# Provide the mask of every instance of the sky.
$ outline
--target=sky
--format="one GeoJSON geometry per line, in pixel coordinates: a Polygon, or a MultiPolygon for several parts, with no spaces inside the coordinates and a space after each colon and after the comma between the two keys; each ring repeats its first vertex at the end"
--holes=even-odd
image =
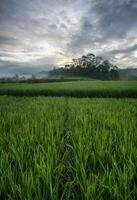
{"type": "Polygon", "coordinates": [[[52,68],[54,66],[61,66],[70,62],[72,58],[76,58],[91,52],[97,56],[102,56],[121,68],[130,68],[137,67],[137,0],[0,0],[0,73],[16,73],[25,71],[30,72],[44,70],[52,68]]]}

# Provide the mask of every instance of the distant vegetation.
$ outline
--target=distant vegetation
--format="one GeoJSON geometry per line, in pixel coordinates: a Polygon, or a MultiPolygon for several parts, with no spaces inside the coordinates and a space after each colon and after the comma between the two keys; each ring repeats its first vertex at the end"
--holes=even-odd
{"type": "Polygon", "coordinates": [[[119,75],[119,79],[122,80],[137,80],[137,68],[126,68],[124,69],[118,69],[119,75]]]}
{"type": "Polygon", "coordinates": [[[11,78],[10,79],[2,78],[0,79],[0,83],[47,83],[60,82],[64,82],[79,81],[84,80],[84,78],[65,78],[64,80],[64,77],[56,78],[39,78],[39,79],[32,77],[34,78],[24,79],[19,79],[19,78],[17,79],[13,78],[15,79],[11,78]]]}
{"type": "Polygon", "coordinates": [[[71,76],[75,76],[86,77],[94,79],[103,80],[118,80],[119,78],[118,67],[112,64],[107,60],[105,60],[101,57],[97,57],[93,54],[87,54],[87,55],[77,59],[73,59],[71,64],[67,65],[64,66],[66,67],[58,68],[57,68],[53,70],[49,73],[51,75],[49,76],[59,75],[66,76],[64,77],[71,76]]]}

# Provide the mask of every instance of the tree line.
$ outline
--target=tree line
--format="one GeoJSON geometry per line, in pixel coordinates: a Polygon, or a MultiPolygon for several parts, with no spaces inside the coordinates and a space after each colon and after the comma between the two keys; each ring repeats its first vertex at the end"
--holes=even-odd
{"type": "Polygon", "coordinates": [[[93,54],[90,53],[88,54],[76,59],[72,59],[72,61],[71,63],[60,68],[56,68],[49,72],[50,76],[55,76],[72,77],[85,77],[94,79],[105,80],[118,80],[119,78],[119,76],[118,67],[112,64],[107,60],[104,60],[102,57],[96,56],[93,54]]]}

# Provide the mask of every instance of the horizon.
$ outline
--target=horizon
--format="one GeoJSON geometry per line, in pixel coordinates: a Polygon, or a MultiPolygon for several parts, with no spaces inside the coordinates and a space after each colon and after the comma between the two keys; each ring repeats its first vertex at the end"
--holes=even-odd
{"type": "Polygon", "coordinates": [[[54,0],[31,0],[33,1],[25,0],[24,1],[18,0],[1,0],[0,7],[0,74],[15,74],[19,71],[27,71],[30,73],[52,69],[52,66],[60,66],[65,64],[71,62],[72,58],[76,58],[88,53],[91,53],[109,60],[120,68],[137,68],[137,39],[136,35],[137,29],[137,2],[134,0],[110,0],[109,2],[106,0],[84,0],[86,1],[78,0],[58,0],[58,2],[54,0]]]}

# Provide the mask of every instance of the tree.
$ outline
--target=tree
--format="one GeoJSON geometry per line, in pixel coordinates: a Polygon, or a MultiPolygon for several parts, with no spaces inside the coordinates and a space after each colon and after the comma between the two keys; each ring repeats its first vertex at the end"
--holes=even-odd
{"type": "Polygon", "coordinates": [[[67,65],[66,64],[64,68],[60,68],[52,70],[50,74],[53,75],[73,76],[83,76],[92,78],[96,79],[105,80],[117,80],[119,77],[118,68],[112,64],[107,60],[103,60],[103,58],[98,56],[97,57],[93,54],[90,53],[88,54],[76,59],[72,59],[72,63],[67,65]]]}

